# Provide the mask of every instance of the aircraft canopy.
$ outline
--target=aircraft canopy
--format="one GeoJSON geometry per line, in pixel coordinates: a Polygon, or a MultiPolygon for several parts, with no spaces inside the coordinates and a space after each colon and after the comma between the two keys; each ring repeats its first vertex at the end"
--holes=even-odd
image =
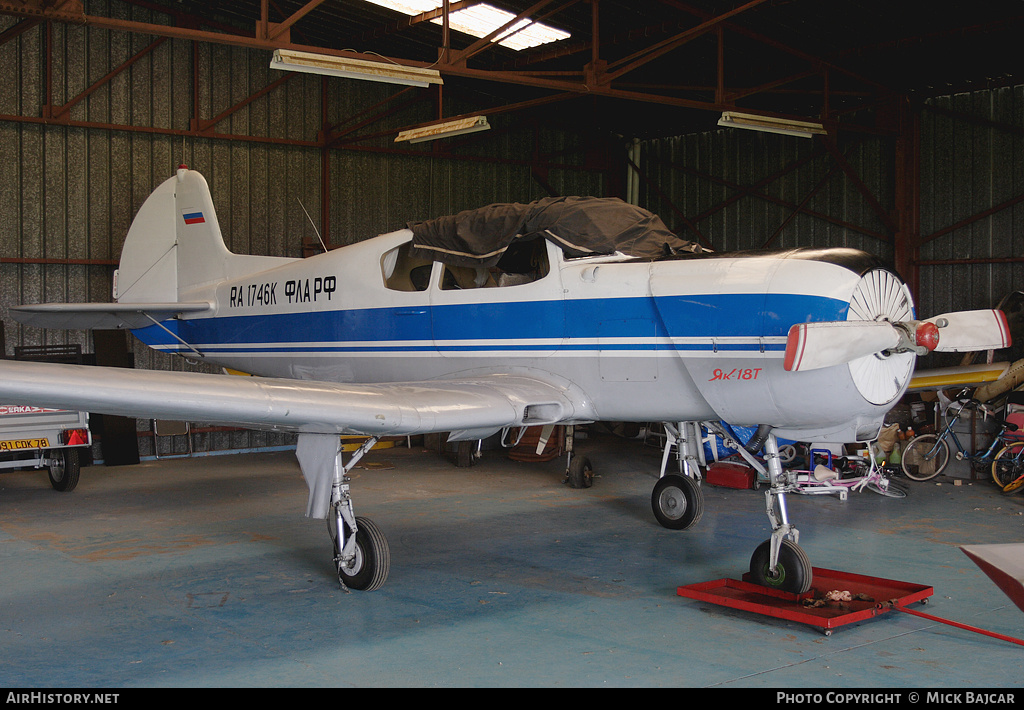
{"type": "Polygon", "coordinates": [[[529,203],[498,203],[456,214],[407,224],[414,234],[413,246],[418,255],[456,266],[485,267],[494,266],[513,242],[544,237],[562,247],[568,257],[576,257],[620,253],[639,258],[660,258],[681,253],[699,253],[704,251],[700,245],[680,238],[670,230],[657,215],[616,198],[578,197],[549,197],[529,203]]]}

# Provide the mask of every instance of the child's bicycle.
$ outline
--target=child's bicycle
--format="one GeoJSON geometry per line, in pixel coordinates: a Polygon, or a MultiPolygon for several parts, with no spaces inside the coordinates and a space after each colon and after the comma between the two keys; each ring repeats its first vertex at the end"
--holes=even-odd
{"type": "Polygon", "coordinates": [[[961,443],[953,427],[966,410],[980,409],[986,411],[983,405],[973,398],[955,401],[946,408],[947,423],[940,434],[923,434],[911,439],[902,452],[901,469],[908,478],[917,481],[927,481],[942,473],[947,466],[950,458],[950,439],[957,449],[956,459],[969,461],[974,471],[980,473],[991,471],[994,480],[1002,489],[1001,479],[1010,477],[1007,469],[1014,469],[1017,463],[1024,467],[1024,435],[1017,433],[1017,425],[1003,420],[999,431],[987,449],[979,453],[970,454],[961,443]]]}
{"type": "Polygon", "coordinates": [[[846,501],[849,491],[856,492],[868,490],[887,497],[902,498],[908,496],[906,491],[890,481],[882,467],[876,464],[872,449],[869,444],[868,457],[842,457],[834,460],[830,453],[812,450],[809,459],[810,471],[795,471],[796,476],[794,483],[797,493],[806,495],[825,494],[837,494],[841,500],[846,501]],[[825,459],[821,465],[816,464],[821,457],[825,459]]]}

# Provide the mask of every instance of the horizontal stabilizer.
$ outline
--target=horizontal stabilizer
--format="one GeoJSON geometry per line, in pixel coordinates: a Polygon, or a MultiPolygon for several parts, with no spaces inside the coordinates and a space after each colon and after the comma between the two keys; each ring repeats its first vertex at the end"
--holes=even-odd
{"type": "Polygon", "coordinates": [[[20,323],[35,327],[55,329],[116,329],[121,328],[134,329],[147,327],[161,321],[186,314],[194,314],[213,310],[210,302],[172,303],[83,303],[75,304],[53,303],[17,306],[10,309],[11,317],[20,323]]]}
{"type": "Polygon", "coordinates": [[[1009,347],[1012,341],[1006,318],[1002,311],[991,309],[953,312],[930,318],[925,321],[933,323],[939,327],[939,341],[935,351],[944,352],[962,352],[999,349],[1009,347]]]}
{"type": "Polygon", "coordinates": [[[879,321],[833,321],[825,322],[800,323],[791,327],[788,336],[784,364],[786,371],[807,371],[842,364],[870,354],[896,347],[900,341],[900,334],[890,323],[879,321]]]}

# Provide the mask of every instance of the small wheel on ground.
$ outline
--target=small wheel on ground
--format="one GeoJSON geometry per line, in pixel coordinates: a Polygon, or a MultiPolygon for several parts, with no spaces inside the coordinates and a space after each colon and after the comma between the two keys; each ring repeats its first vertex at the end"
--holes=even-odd
{"type": "Polygon", "coordinates": [[[49,480],[53,488],[58,491],[67,492],[73,491],[79,482],[80,472],[80,462],[78,449],[72,448],[50,450],[47,457],[54,461],[49,466],[49,480]]]}
{"type": "Polygon", "coordinates": [[[364,591],[372,591],[381,587],[387,579],[390,565],[390,553],[386,538],[376,525],[368,518],[356,517],[357,528],[354,558],[345,563],[339,563],[337,571],[340,581],[348,588],[364,591]]]}
{"type": "Polygon", "coordinates": [[[592,466],[588,457],[578,456],[571,459],[567,472],[567,482],[571,488],[590,488],[593,484],[593,479],[594,475],[592,466]]]}
{"type": "Polygon", "coordinates": [[[692,479],[686,476],[677,474],[668,474],[661,478],[655,486],[652,495],[652,508],[657,521],[664,527],[677,530],[688,529],[698,522],[703,512],[703,494],[698,484],[692,479]]]}
{"type": "Polygon", "coordinates": [[[813,572],[809,559],[803,549],[788,539],[784,539],[780,547],[778,563],[774,573],[770,568],[770,558],[771,540],[764,541],[754,552],[750,561],[750,575],[753,583],[767,587],[800,595],[810,589],[813,578],[813,572]]]}

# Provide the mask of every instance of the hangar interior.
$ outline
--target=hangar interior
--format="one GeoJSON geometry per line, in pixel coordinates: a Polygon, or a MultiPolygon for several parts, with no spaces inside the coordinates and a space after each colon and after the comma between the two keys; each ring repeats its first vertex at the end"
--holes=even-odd
{"type": "MultiPolygon", "coordinates": [[[[1017,44],[1024,12],[1009,0],[971,5],[791,0],[538,0],[450,1],[396,10],[368,0],[17,0],[0,3],[0,155],[7,176],[0,182],[0,316],[5,358],[34,349],[143,369],[204,372],[204,366],[114,334],[24,327],[9,317],[10,308],[25,303],[109,301],[126,231],[146,197],[183,163],[206,176],[229,250],[242,254],[301,257],[352,244],[421,220],[493,204],[575,195],[617,197],[658,214],[677,235],[716,251],[848,247],[874,254],[902,274],[922,315],[1005,306],[1013,331],[1024,277],[1024,70],[1017,44]],[[437,72],[442,80],[419,87],[271,67],[275,49],[437,72]],[[809,137],[740,129],[719,120],[735,113],[818,124],[809,137]],[[399,133],[459,120],[488,129],[422,142],[395,141],[399,133]],[[474,36],[455,17],[488,6],[507,13],[474,36]],[[505,32],[522,19],[541,32],[520,49],[505,32]]],[[[300,518],[306,491],[293,458],[294,436],[190,422],[191,431],[162,436],[141,419],[97,438],[126,440],[132,465],[87,467],[77,490],[51,497],[37,471],[0,473],[0,554],[17,576],[5,575],[0,612],[5,686],[526,686],[1020,686],[1005,664],[1007,643],[894,612],[824,637],[803,625],[679,599],[676,586],[735,575],[768,527],[760,492],[710,487],[702,526],[682,534],[652,521],[648,501],[661,450],[609,427],[587,433],[598,478],[586,491],[562,486],[564,460],[525,464],[488,450],[476,466],[459,468],[427,443],[372,452],[354,477],[392,542],[392,581],[373,594],[344,594],[324,557],[322,529],[300,518]]],[[[902,501],[860,491],[845,498],[809,496],[793,502],[818,566],[935,585],[931,613],[1017,637],[1024,637],[1024,616],[956,546],[1021,541],[1024,497],[1007,497],[960,460],[940,479],[910,485],[902,501]]],[[[920,359],[920,368],[956,366],[961,356],[935,353],[920,359]]],[[[1014,363],[1022,357],[1016,344],[996,357],[1014,363]]],[[[95,444],[93,458],[116,463],[95,444]]]]}

